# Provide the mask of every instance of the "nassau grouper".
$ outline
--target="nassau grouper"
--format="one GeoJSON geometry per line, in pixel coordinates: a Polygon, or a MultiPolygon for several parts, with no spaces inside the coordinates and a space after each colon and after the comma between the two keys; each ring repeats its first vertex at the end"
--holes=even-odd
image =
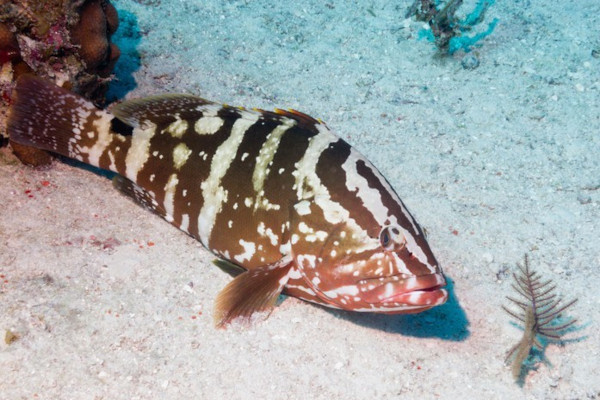
{"type": "Polygon", "coordinates": [[[448,296],[445,279],[420,227],[387,181],[369,161],[320,121],[294,110],[250,110],[217,104],[192,95],[166,95],[126,101],[113,107],[110,112],[99,109],[83,98],[33,75],[24,75],[18,79],[8,120],[8,131],[12,141],[46,150],[115,172],[114,187],[196,239],[221,259],[220,265],[235,271],[235,278],[219,293],[215,303],[215,324],[222,327],[238,316],[247,320],[254,312],[272,310],[281,292],[304,300],[339,309],[393,314],[419,312],[444,303],[448,296]]]}

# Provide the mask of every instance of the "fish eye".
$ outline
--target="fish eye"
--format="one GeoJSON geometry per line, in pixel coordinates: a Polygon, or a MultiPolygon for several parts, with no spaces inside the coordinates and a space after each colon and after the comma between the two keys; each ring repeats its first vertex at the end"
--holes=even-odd
{"type": "Polygon", "coordinates": [[[392,232],[390,232],[390,227],[388,226],[383,228],[380,234],[380,241],[381,245],[386,249],[390,249],[389,248],[392,244],[392,232]]]}
{"type": "Polygon", "coordinates": [[[380,243],[382,247],[386,250],[391,251],[398,251],[404,248],[406,244],[406,238],[402,234],[399,227],[393,225],[383,227],[380,234],[380,243]]]}

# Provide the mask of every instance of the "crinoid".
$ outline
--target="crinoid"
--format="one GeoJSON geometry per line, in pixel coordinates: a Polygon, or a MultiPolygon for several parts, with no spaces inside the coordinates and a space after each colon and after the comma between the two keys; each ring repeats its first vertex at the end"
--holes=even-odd
{"type": "Polygon", "coordinates": [[[577,298],[567,303],[561,303],[563,299],[554,292],[556,287],[551,280],[541,281],[541,275],[530,269],[527,254],[524,258],[524,265],[517,264],[521,274],[513,273],[514,281],[512,287],[523,299],[518,299],[511,297],[506,297],[521,310],[516,312],[502,305],[506,312],[524,324],[524,331],[522,339],[509,350],[506,359],[507,364],[512,357],[512,369],[513,377],[518,381],[521,377],[523,366],[533,347],[536,346],[539,350],[543,350],[544,346],[539,340],[537,336],[558,340],[565,334],[565,330],[576,322],[576,318],[563,322],[557,321],[560,314],[575,303],[577,298]]]}

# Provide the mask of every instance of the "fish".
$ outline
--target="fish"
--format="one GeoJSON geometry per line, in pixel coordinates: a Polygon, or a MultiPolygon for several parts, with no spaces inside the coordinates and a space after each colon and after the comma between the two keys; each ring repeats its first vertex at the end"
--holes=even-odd
{"type": "Polygon", "coordinates": [[[49,151],[115,173],[113,184],[118,191],[199,241],[220,260],[216,263],[235,277],[217,294],[214,309],[215,326],[224,327],[235,319],[248,320],[257,312],[272,312],[281,293],[334,309],[390,314],[421,312],[446,302],[448,293],[444,274],[427,241],[424,232],[386,179],[362,154],[337,135],[323,122],[298,111],[277,109],[270,111],[229,106],[187,94],[168,94],[123,101],[107,110],[98,108],[82,97],[41,78],[24,74],[17,81],[7,122],[7,130],[11,141],[49,151]]]}

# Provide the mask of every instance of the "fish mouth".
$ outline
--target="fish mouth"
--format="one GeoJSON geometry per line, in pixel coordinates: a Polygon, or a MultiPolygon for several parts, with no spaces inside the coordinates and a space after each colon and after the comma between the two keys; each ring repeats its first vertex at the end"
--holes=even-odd
{"type": "Polygon", "coordinates": [[[428,308],[445,303],[448,297],[448,291],[442,288],[446,285],[445,277],[440,273],[417,276],[396,275],[378,278],[365,279],[358,282],[360,297],[366,302],[372,304],[378,304],[391,307],[406,306],[415,310],[428,308]]]}

